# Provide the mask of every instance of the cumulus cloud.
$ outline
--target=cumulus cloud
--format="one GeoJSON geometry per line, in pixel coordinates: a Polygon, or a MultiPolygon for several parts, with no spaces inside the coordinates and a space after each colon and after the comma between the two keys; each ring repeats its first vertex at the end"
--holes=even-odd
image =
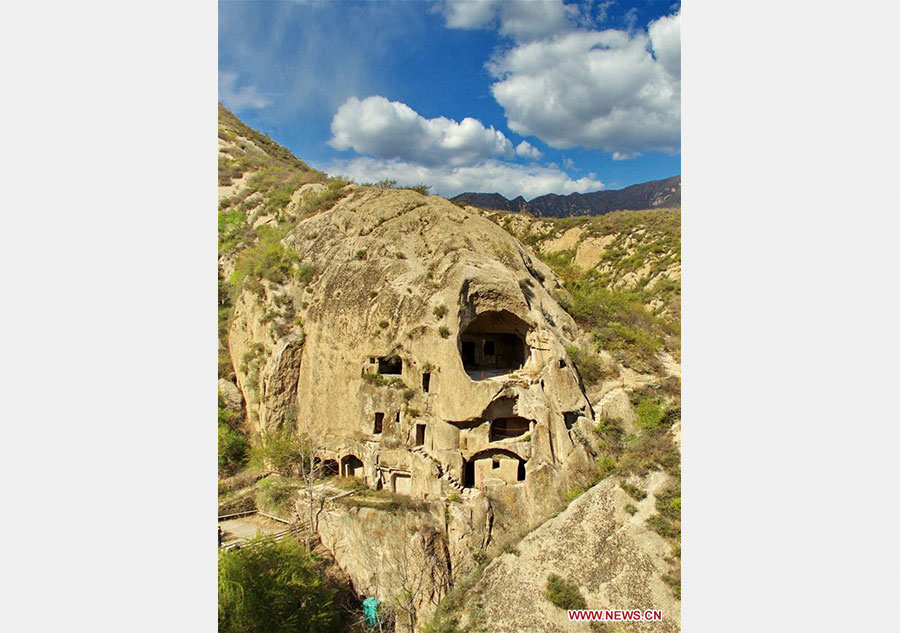
{"type": "MultiPolygon", "coordinates": [[[[591,5],[564,4],[561,0],[533,2],[514,2],[503,0],[446,0],[443,11],[448,28],[493,28],[515,40],[515,46],[499,51],[486,66],[496,79],[491,92],[504,109],[510,129],[524,136],[536,136],[558,150],[578,146],[601,149],[611,154],[615,160],[627,160],[648,151],[679,152],[680,148],[680,11],[651,22],[645,31],[635,29],[635,23],[627,30],[591,30],[595,23],[605,21],[610,2],[602,2],[595,7],[598,18],[592,19],[591,5]]],[[[637,13],[632,10],[626,13],[626,21],[635,22],[637,13]]]]}
{"type": "Polygon", "coordinates": [[[260,109],[270,104],[271,99],[259,93],[255,87],[247,85],[236,88],[238,77],[236,73],[224,71],[219,73],[218,82],[219,100],[232,110],[238,112],[254,109],[260,109]]]}
{"type": "Polygon", "coordinates": [[[368,154],[384,159],[397,159],[429,166],[445,165],[456,166],[472,164],[485,159],[500,157],[512,158],[514,154],[513,146],[503,133],[491,127],[486,127],[476,119],[468,117],[459,122],[443,117],[427,119],[403,103],[391,101],[381,96],[371,96],[362,100],[352,97],[341,105],[331,123],[332,138],[328,144],[339,150],[352,149],[359,153],[368,154]]]}
{"type": "Polygon", "coordinates": [[[681,72],[680,12],[674,15],[661,17],[650,24],[648,30],[649,37],[654,55],[658,61],[667,71],[671,76],[680,78],[681,72]]]}
{"type": "Polygon", "coordinates": [[[648,151],[677,152],[680,148],[680,14],[664,17],[651,23],[647,32],[630,33],[623,30],[575,31],[553,38],[519,45],[490,61],[487,67],[497,80],[492,86],[492,94],[505,111],[510,129],[524,136],[535,136],[560,149],[578,146],[603,149],[621,160],[648,151]]]}
{"type": "Polygon", "coordinates": [[[492,28],[496,26],[501,34],[523,42],[548,36],[569,28],[569,19],[577,19],[581,10],[575,5],[566,5],[560,0],[524,1],[494,0],[447,0],[442,7],[447,26],[451,28],[470,29],[492,28]]]}
{"type": "Polygon", "coordinates": [[[574,180],[556,166],[523,165],[495,160],[489,160],[479,164],[451,168],[433,167],[396,160],[385,161],[368,157],[360,157],[351,160],[334,162],[319,167],[328,173],[346,176],[358,182],[375,182],[386,179],[394,179],[403,184],[428,183],[435,193],[449,197],[468,191],[479,192],[498,192],[509,198],[521,195],[528,199],[551,192],[563,194],[596,191],[604,188],[604,184],[593,175],[574,180]]]}
{"type": "Polygon", "coordinates": [[[523,140],[515,149],[516,154],[521,157],[537,161],[543,156],[542,152],[528,142],[523,140]]]}

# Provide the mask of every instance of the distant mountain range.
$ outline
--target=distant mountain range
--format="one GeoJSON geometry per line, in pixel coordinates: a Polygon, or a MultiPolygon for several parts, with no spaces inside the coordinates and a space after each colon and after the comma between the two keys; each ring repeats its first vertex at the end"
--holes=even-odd
{"type": "Polygon", "coordinates": [[[466,192],[451,199],[454,201],[489,209],[527,212],[536,216],[560,217],[586,215],[599,215],[616,210],[634,210],[681,206],[681,176],[677,175],[669,178],[634,185],[618,190],[606,190],[582,194],[574,193],[567,195],[549,194],[537,197],[528,202],[521,195],[511,200],[498,193],[476,193],[466,192]]]}

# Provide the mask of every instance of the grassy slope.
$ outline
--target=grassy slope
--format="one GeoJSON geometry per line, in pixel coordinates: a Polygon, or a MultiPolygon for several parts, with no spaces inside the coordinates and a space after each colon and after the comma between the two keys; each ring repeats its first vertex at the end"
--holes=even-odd
{"type": "Polygon", "coordinates": [[[642,211],[619,211],[599,216],[556,219],[540,219],[522,214],[492,213],[489,217],[531,247],[563,280],[566,292],[559,293],[557,299],[586,331],[590,332],[593,345],[592,353],[602,350],[610,351],[618,361],[639,371],[661,373],[658,354],[665,352],[677,359],[680,355],[680,209],[657,209],[642,211]],[[600,261],[586,269],[575,264],[576,252],[590,239],[604,238],[607,244],[600,261]],[[577,244],[567,249],[554,248],[553,242],[575,227],[581,231],[577,244]]]}

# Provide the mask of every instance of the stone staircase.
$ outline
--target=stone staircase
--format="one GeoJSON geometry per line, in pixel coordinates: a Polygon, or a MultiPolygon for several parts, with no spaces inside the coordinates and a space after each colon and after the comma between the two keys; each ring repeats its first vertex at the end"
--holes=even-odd
{"type": "Polygon", "coordinates": [[[416,446],[410,449],[412,452],[432,461],[436,466],[440,479],[444,481],[451,490],[467,500],[476,495],[476,491],[470,488],[465,487],[454,477],[447,471],[443,467],[440,462],[428,453],[423,446],[416,446]]]}

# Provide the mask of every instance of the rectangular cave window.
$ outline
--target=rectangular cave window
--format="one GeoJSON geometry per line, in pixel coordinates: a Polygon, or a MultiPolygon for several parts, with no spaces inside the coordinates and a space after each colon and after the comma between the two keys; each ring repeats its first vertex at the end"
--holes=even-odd
{"type": "Polygon", "coordinates": [[[416,427],[415,445],[420,446],[424,445],[425,437],[425,426],[427,425],[421,424],[417,424],[416,427]]]}
{"type": "Polygon", "coordinates": [[[402,359],[398,357],[380,357],[378,360],[378,374],[397,375],[402,374],[402,359]]]}
{"type": "Polygon", "coordinates": [[[395,421],[398,425],[400,422],[400,411],[397,411],[395,415],[395,421]]]}
{"type": "Polygon", "coordinates": [[[519,461],[518,465],[517,474],[517,481],[524,481],[526,477],[525,465],[525,461],[519,461]]]}
{"type": "Polygon", "coordinates": [[[559,368],[565,368],[566,366],[566,362],[564,359],[560,359],[559,362],[559,368]]]}
{"type": "Polygon", "coordinates": [[[500,463],[499,459],[496,458],[492,460],[492,469],[499,469],[500,465],[500,463]]]}
{"type": "Polygon", "coordinates": [[[384,412],[376,412],[375,414],[373,434],[378,434],[382,433],[383,429],[384,412]]]}
{"type": "Polygon", "coordinates": [[[422,375],[422,387],[424,392],[428,394],[430,386],[431,373],[429,372],[424,372],[422,375]]]}

